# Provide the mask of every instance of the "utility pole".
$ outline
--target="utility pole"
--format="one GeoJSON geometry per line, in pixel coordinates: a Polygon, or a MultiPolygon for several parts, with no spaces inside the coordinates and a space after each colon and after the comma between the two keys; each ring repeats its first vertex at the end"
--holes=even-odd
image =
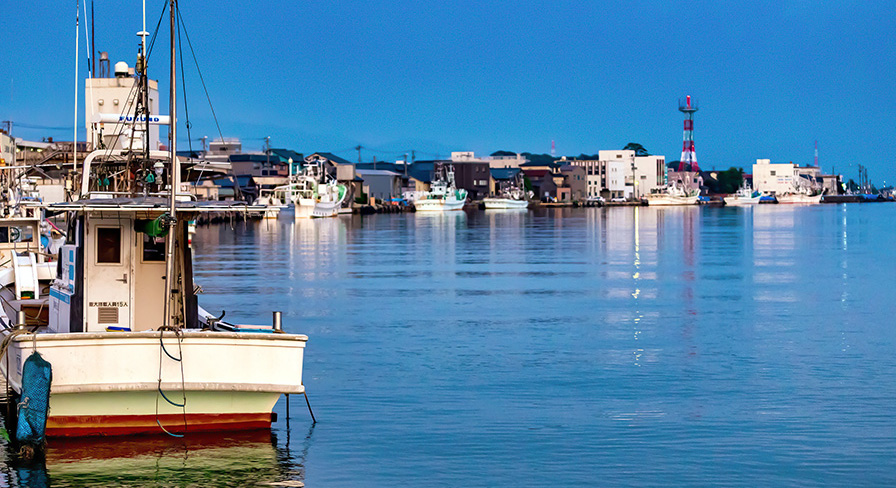
{"type": "MultiPolygon", "coordinates": [[[[265,139],[265,147],[264,149],[267,156],[266,159],[266,163],[265,167],[269,169],[270,169],[270,152],[271,154],[270,145],[270,136],[267,136],[263,139],[265,139]]],[[[264,172],[261,173],[264,174],[264,172]]]]}

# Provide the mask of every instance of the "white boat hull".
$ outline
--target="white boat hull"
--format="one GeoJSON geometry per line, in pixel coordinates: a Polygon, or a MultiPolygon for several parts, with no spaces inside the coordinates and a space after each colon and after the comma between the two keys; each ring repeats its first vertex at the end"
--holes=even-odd
{"type": "Polygon", "coordinates": [[[797,193],[798,194],[789,194],[777,195],[776,198],[779,204],[819,204],[822,198],[822,194],[815,195],[811,196],[797,193]]]}
{"type": "Polygon", "coordinates": [[[483,203],[486,210],[499,209],[527,209],[529,202],[526,200],[518,200],[507,198],[484,198],[483,203]]]}
{"type": "Polygon", "coordinates": [[[311,218],[316,203],[314,199],[308,198],[299,198],[295,203],[295,219],[306,218],[311,218]]]}
{"type": "Polygon", "coordinates": [[[434,199],[423,199],[415,201],[414,203],[416,211],[421,212],[441,212],[462,210],[466,200],[459,200],[451,198],[447,199],[434,199]]]}
{"type": "Polygon", "coordinates": [[[741,197],[733,196],[731,197],[725,197],[724,200],[726,205],[734,206],[758,204],[761,196],[751,197],[741,197]]]}
{"type": "Polygon", "coordinates": [[[683,197],[685,196],[659,195],[647,195],[648,206],[666,206],[689,205],[696,205],[699,197],[698,195],[683,197]]]}
{"type": "Polygon", "coordinates": [[[35,341],[32,334],[17,335],[11,342],[8,353],[10,388],[21,393],[22,366],[34,347],[52,366],[53,379],[51,388],[47,435],[53,437],[109,435],[125,435],[162,432],[159,422],[168,432],[184,432],[245,430],[270,427],[272,408],[281,394],[304,393],[301,375],[306,336],[289,334],[218,332],[185,329],[180,346],[174,332],[164,332],[165,349],[160,348],[160,332],[121,332],[38,334],[35,341]],[[172,401],[185,404],[185,408],[170,404],[166,397],[172,401]],[[166,356],[170,355],[184,358],[180,363],[166,356]]]}
{"type": "Polygon", "coordinates": [[[313,218],[322,218],[333,217],[338,215],[341,204],[341,200],[340,202],[319,202],[314,205],[310,216],[313,218]]]}

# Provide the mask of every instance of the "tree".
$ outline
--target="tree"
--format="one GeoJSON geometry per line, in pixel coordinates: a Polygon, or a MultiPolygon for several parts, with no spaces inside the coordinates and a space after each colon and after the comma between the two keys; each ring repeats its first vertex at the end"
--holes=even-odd
{"type": "Polygon", "coordinates": [[[490,155],[493,156],[516,156],[516,153],[509,151],[505,151],[501,150],[495,152],[490,155]]]}
{"type": "Polygon", "coordinates": [[[727,170],[717,173],[717,179],[718,185],[716,189],[716,193],[722,193],[726,194],[735,193],[743,183],[743,169],[731,167],[727,170]]]}
{"type": "Polygon", "coordinates": [[[630,142],[622,149],[627,150],[631,150],[635,151],[635,156],[648,156],[649,154],[647,150],[640,143],[630,142]]]}

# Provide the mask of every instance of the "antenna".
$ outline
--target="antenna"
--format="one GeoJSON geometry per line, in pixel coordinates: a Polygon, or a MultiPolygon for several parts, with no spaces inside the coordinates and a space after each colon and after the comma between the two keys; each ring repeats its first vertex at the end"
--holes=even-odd
{"type": "MultiPolygon", "coordinates": [[[[79,73],[78,69],[79,59],[79,38],[80,16],[80,0],[76,5],[76,24],[75,29],[76,33],[75,54],[75,59],[74,102],[74,132],[72,145],[73,157],[73,168],[77,167],[77,154],[78,120],[78,103],[79,81],[79,73]]],[[[87,178],[86,174],[83,178],[87,178]]]]}
{"type": "Polygon", "coordinates": [[[815,141],[814,158],[814,165],[815,167],[819,167],[818,158],[818,149],[817,140],[815,141]]]}

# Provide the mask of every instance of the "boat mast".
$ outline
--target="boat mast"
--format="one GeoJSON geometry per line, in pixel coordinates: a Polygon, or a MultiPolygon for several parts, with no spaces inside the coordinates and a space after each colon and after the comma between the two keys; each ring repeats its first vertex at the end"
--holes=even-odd
{"type": "Polygon", "coordinates": [[[175,0],[170,0],[169,6],[170,14],[170,96],[169,153],[170,163],[169,167],[170,197],[169,203],[170,227],[166,241],[166,281],[164,309],[164,327],[173,327],[173,308],[172,291],[174,287],[174,250],[176,242],[175,235],[177,230],[176,207],[176,195],[179,184],[180,170],[176,154],[177,131],[176,114],[176,29],[175,18],[177,5],[175,0]]]}
{"type": "Polygon", "coordinates": [[[74,112],[74,132],[72,145],[73,163],[73,168],[77,168],[77,147],[78,127],[79,73],[79,30],[80,8],[80,0],[76,1],[76,30],[75,57],[75,66],[74,99],[75,103],[74,112]]]}

